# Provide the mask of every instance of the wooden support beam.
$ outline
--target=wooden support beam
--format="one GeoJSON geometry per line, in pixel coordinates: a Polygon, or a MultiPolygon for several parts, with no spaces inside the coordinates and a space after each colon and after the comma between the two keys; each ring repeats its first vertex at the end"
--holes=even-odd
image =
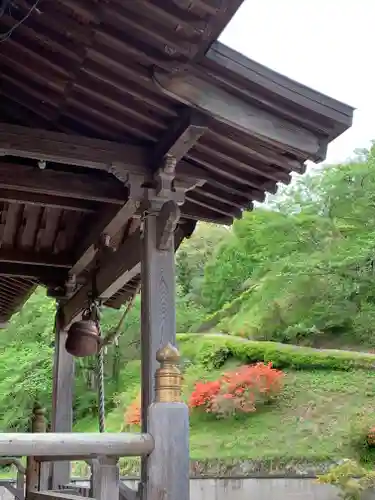
{"type": "Polygon", "coordinates": [[[172,76],[157,71],[154,75],[155,84],[167,95],[214,117],[220,122],[268,143],[276,143],[288,150],[298,150],[313,158],[318,154],[321,146],[317,135],[282,118],[274,115],[240,98],[221,87],[211,83],[197,75],[190,73],[172,76]]]}
{"type": "Polygon", "coordinates": [[[111,456],[115,457],[128,456],[141,456],[150,454],[154,447],[154,440],[149,434],[141,433],[106,433],[102,434],[94,433],[66,433],[52,432],[50,433],[31,434],[29,433],[0,433],[0,456],[5,456],[11,453],[15,456],[35,456],[39,458],[45,457],[49,460],[52,456],[57,460],[64,460],[73,457],[79,457],[78,459],[92,458],[100,456],[111,456]]]}
{"type": "Polygon", "coordinates": [[[11,125],[4,123],[0,123],[0,155],[16,156],[59,163],[103,170],[109,172],[112,164],[117,164],[143,175],[147,173],[147,153],[144,148],[138,146],[121,144],[108,141],[67,134],[11,125]]]}
{"type": "MultiPolygon", "coordinates": [[[[52,419],[51,424],[52,432],[57,433],[71,433],[73,424],[73,393],[74,383],[75,361],[73,357],[66,351],[65,346],[67,336],[67,332],[62,327],[60,320],[60,309],[56,311],[55,326],[55,346],[53,376],[52,403],[52,419]]],[[[68,483],[70,479],[70,471],[71,469],[69,461],[64,463],[53,461],[51,465],[50,487],[54,488],[58,488],[62,485],[68,483]]]]}
{"type": "Polygon", "coordinates": [[[61,283],[65,282],[68,276],[68,270],[65,268],[54,268],[52,269],[45,266],[16,263],[2,262],[0,265],[0,276],[16,276],[22,278],[28,278],[35,279],[44,283],[61,283]]]}
{"type": "Polygon", "coordinates": [[[178,163],[185,155],[195,144],[207,129],[208,118],[204,115],[191,108],[186,108],[168,130],[155,147],[153,154],[150,158],[151,168],[154,171],[161,165],[164,157],[172,156],[178,163]]]}
{"type": "Polygon", "coordinates": [[[25,191],[9,189],[3,189],[0,185],[0,201],[4,202],[20,204],[32,205],[65,210],[77,211],[87,213],[97,212],[102,206],[98,203],[87,200],[60,196],[53,197],[51,196],[25,191]]]}
{"type": "Polygon", "coordinates": [[[95,500],[88,497],[81,496],[77,494],[63,491],[53,491],[55,490],[48,491],[44,491],[34,492],[29,496],[29,500],[95,500]]]}
{"type": "Polygon", "coordinates": [[[100,240],[101,235],[114,236],[134,214],[139,207],[139,201],[135,198],[131,198],[119,209],[108,209],[103,212],[96,223],[94,227],[89,230],[77,252],[77,259],[71,270],[71,274],[78,274],[87,267],[87,266],[93,259],[97,251],[97,246],[100,240]]]}
{"type": "Polygon", "coordinates": [[[88,200],[105,203],[123,204],[127,197],[127,191],[123,185],[111,176],[104,178],[96,179],[87,173],[72,173],[47,169],[42,170],[37,167],[32,167],[23,165],[7,163],[0,163],[0,189],[20,191],[24,194],[19,195],[25,197],[25,192],[35,193],[39,195],[44,195],[67,198],[73,198],[81,200],[88,200]]]}
{"type": "MultiPolygon", "coordinates": [[[[96,283],[99,298],[105,299],[110,297],[138,274],[140,273],[140,230],[138,229],[119,247],[117,251],[107,257],[101,264],[101,268],[97,276],[96,283]]],[[[76,316],[87,304],[88,296],[91,291],[92,285],[89,283],[76,292],[62,307],[62,317],[65,326],[69,325],[76,316]]]]}
{"type": "Polygon", "coordinates": [[[117,462],[119,458],[115,457],[99,457],[96,462],[96,466],[94,466],[93,486],[93,495],[96,500],[119,499],[119,470],[117,462]]]}
{"type": "Polygon", "coordinates": [[[21,264],[54,268],[70,269],[72,265],[72,259],[69,257],[58,255],[22,251],[13,249],[0,248],[0,262],[4,263],[21,264]]]}
{"type": "MultiPolygon", "coordinates": [[[[48,473],[48,466],[40,464],[36,459],[33,453],[29,453],[27,457],[26,474],[26,500],[29,500],[29,496],[30,492],[39,491],[39,490],[47,487],[48,473]]],[[[37,404],[34,408],[32,417],[31,430],[32,434],[30,435],[33,440],[36,435],[45,435],[46,431],[45,410],[41,409],[37,404]]],[[[13,453],[17,456],[22,456],[22,454],[13,453]]]]}

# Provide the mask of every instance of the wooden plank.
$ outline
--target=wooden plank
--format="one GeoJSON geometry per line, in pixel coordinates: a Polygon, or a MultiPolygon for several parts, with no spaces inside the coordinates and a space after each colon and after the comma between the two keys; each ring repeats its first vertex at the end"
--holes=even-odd
{"type": "Polygon", "coordinates": [[[119,485],[119,496],[120,500],[137,500],[138,496],[138,491],[137,491],[129,487],[122,482],[120,482],[119,485]]]}
{"type": "Polygon", "coordinates": [[[33,455],[39,457],[57,457],[61,458],[73,456],[91,458],[99,456],[141,456],[151,453],[154,447],[154,441],[151,435],[143,433],[106,433],[102,434],[94,433],[66,433],[53,432],[49,433],[32,434],[28,433],[0,433],[0,456],[7,456],[10,452],[16,456],[28,456],[33,455]]]}
{"type": "Polygon", "coordinates": [[[147,481],[144,487],[147,494],[143,496],[143,500],[152,500],[162,498],[168,498],[168,500],[190,500],[189,457],[189,411],[186,405],[182,403],[154,403],[149,407],[148,424],[149,431],[155,438],[155,449],[147,459],[147,481]]]}
{"type": "Polygon", "coordinates": [[[308,87],[285,76],[255,61],[250,59],[220,42],[215,40],[206,54],[207,60],[215,63],[222,68],[224,68],[236,75],[241,77],[267,91],[293,103],[329,118],[340,123],[347,128],[351,126],[354,108],[308,87]]]}
{"type": "Polygon", "coordinates": [[[61,133],[35,129],[0,123],[0,154],[42,160],[103,170],[109,172],[111,164],[119,164],[125,168],[129,168],[134,173],[147,174],[147,155],[145,149],[138,146],[122,144],[108,141],[61,133]]]}
{"type": "Polygon", "coordinates": [[[23,264],[34,266],[42,266],[54,268],[70,269],[73,261],[71,257],[64,255],[60,255],[48,254],[44,252],[38,252],[38,253],[13,249],[4,248],[0,248],[0,262],[6,263],[23,264]]]}
{"type": "Polygon", "coordinates": [[[142,369],[142,415],[143,425],[142,429],[145,433],[147,426],[147,409],[154,399],[155,387],[154,374],[158,365],[156,358],[156,352],[162,346],[170,343],[175,345],[176,339],[175,312],[175,259],[173,242],[168,250],[158,250],[157,245],[158,221],[155,216],[147,216],[144,223],[144,232],[142,241],[141,280],[141,327],[142,369]]]}
{"type": "MultiPolygon", "coordinates": [[[[140,230],[138,229],[121,245],[117,251],[109,255],[101,264],[101,268],[97,276],[96,284],[99,297],[105,299],[111,296],[140,272],[140,230]]],[[[65,326],[69,324],[87,303],[89,293],[92,287],[90,282],[75,293],[62,307],[62,315],[65,326]]]]}
{"type": "Polygon", "coordinates": [[[4,201],[9,203],[13,203],[31,205],[41,206],[45,207],[76,211],[87,213],[98,211],[100,206],[99,204],[88,200],[66,197],[63,196],[53,197],[43,194],[34,193],[26,191],[7,189],[0,188],[0,201],[4,201]]]}
{"type": "Polygon", "coordinates": [[[99,457],[93,471],[94,472],[93,479],[93,496],[98,500],[119,499],[119,468],[117,462],[117,457],[99,457]]]}
{"type": "Polygon", "coordinates": [[[52,269],[45,266],[24,264],[16,263],[2,262],[0,265],[0,276],[16,276],[22,278],[34,278],[42,282],[55,283],[61,283],[65,282],[68,276],[67,269],[61,268],[54,268],[52,269]]]}
{"type": "Polygon", "coordinates": [[[47,168],[43,170],[36,167],[7,163],[0,163],[0,187],[6,189],[24,191],[52,196],[59,196],[89,200],[107,203],[123,204],[127,197],[127,191],[123,185],[111,175],[106,178],[96,179],[87,173],[75,173],[53,170],[47,168]]]}
{"type": "MultiPolygon", "coordinates": [[[[73,418],[73,396],[74,382],[75,362],[74,357],[69,354],[65,348],[65,344],[67,337],[67,332],[60,326],[58,312],[55,321],[55,335],[54,358],[52,401],[52,415],[51,428],[53,433],[67,433],[72,432],[73,418]]],[[[71,469],[69,461],[64,463],[55,461],[51,463],[51,484],[52,488],[58,488],[62,485],[69,482],[71,469]]],[[[56,447],[55,452],[60,450],[56,447]]]]}
{"type": "Polygon", "coordinates": [[[312,157],[320,151],[320,142],[316,135],[288,121],[278,117],[255,106],[221,88],[193,74],[185,74],[181,76],[171,76],[156,72],[154,76],[154,81],[164,93],[181,102],[209,114],[220,122],[240,131],[258,138],[266,142],[279,144],[287,149],[301,151],[312,157]]]}
{"type": "Polygon", "coordinates": [[[111,237],[117,233],[134,214],[139,206],[139,202],[136,200],[130,199],[119,209],[108,209],[103,212],[99,220],[91,230],[89,230],[77,252],[77,259],[71,270],[71,274],[79,274],[93,259],[97,251],[97,247],[96,246],[99,241],[102,234],[105,234],[111,237]]]}
{"type": "Polygon", "coordinates": [[[61,491],[62,492],[53,490],[49,491],[32,492],[29,497],[30,500],[91,500],[91,497],[84,497],[77,494],[61,491]]]}
{"type": "Polygon", "coordinates": [[[150,156],[151,169],[156,170],[161,164],[164,157],[168,155],[172,156],[178,163],[195,144],[207,129],[208,118],[204,115],[191,108],[186,108],[175,121],[156,145],[152,156],[150,156]]]}

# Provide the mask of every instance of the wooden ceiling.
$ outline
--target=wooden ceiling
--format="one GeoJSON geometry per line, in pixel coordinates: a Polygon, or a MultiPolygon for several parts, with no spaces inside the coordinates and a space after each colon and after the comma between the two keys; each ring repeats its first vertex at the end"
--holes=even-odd
{"type": "Polygon", "coordinates": [[[263,201],[267,192],[276,192],[278,183],[290,183],[292,172],[304,173],[306,159],[317,161],[324,159],[328,143],[351,125],[353,109],[290,80],[232,51],[215,40],[242,2],[237,0],[56,0],[12,0],[0,20],[0,213],[0,322],[6,321],[22,304],[38,283],[47,286],[53,295],[70,295],[66,308],[69,319],[85,304],[90,285],[89,279],[101,233],[110,234],[113,253],[101,261],[102,273],[99,281],[101,296],[107,305],[118,307],[139,288],[139,208],[129,199],[130,175],[147,183],[166,153],[171,154],[178,160],[176,182],[186,191],[181,220],[176,232],[176,245],[193,232],[196,220],[229,224],[255,201],[263,201]]]}

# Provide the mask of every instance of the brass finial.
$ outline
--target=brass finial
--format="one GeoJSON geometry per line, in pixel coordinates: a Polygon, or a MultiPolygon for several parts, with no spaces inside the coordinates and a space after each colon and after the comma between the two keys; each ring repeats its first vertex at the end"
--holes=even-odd
{"type": "Polygon", "coordinates": [[[169,343],[157,351],[156,358],[161,367],[156,370],[155,378],[156,388],[156,402],[181,402],[182,382],[182,378],[181,373],[177,365],[178,365],[180,359],[180,355],[177,349],[169,343]]]}
{"type": "Polygon", "coordinates": [[[46,432],[46,421],[45,416],[46,412],[44,408],[42,408],[37,402],[34,406],[33,411],[32,428],[32,432],[37,433],[42,433],[46,432]]]}

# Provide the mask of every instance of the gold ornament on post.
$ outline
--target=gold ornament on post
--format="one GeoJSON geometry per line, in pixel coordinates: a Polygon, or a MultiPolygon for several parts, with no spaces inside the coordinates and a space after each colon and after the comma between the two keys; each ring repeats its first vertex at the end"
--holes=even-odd
{"type": "Polygon", "coordinates": [[[160,368],[157,369],[155,374],[156,396],[156,402],[164,402],[168,403],[173,402],[181,402],[182,384],[182,376],[178,366],[180,359],[180,355],[178,349],[169,343],[157,351],[156,356],[157,361],[160,363],[160,368]]]}

